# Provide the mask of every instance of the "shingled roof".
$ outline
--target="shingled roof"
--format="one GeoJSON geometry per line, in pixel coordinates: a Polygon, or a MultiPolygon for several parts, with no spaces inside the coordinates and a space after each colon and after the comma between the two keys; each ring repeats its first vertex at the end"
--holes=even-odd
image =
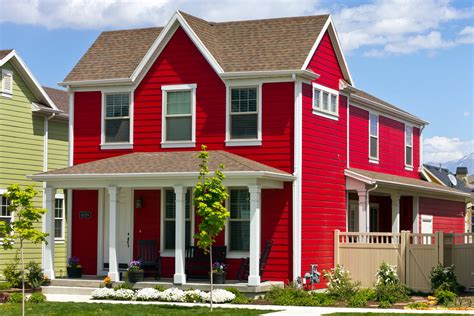
{"type": "Polygon", "coordinates": [[[0,59],[2,59],[6,56],[11,52],[14,50],[12,49],[8,49],[4,50],[0,50],[0,59]]]}
{"type": "MultiPolygon", "coordinates": [[[[269,19],[228,22],[209,22],[182,12],[179,12],[207,49],[225,72],[283,70],[292,70],[301,69],[315,41],[329,17],[325,15],[269,19]]],[[[146,28],[103,32],[64,80],[64,82],[130,78],[132,74],[161,32],[163,28],[146,28]]]]}
{"type": "Polygon", "coordinates": [[[60,110],[66,114],[68,114],[69,108],[69,100],[68,95],[66,91],[43,86],[44,91],[45,91],[54,103],[58,108],[60,110]]]}

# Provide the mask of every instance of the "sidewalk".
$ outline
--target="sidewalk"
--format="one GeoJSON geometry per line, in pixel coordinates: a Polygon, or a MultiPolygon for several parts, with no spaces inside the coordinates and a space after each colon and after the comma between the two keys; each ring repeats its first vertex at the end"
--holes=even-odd
{"type": "MultiPolygon", "coordinates": [[[[310,307],[288,306],[262,305],[248,305],[226,304],[215,304],[216,308],[252,309],[259,310],[276,311],[265,315],[314,315],[314,316],[334,313],[338,312],[349,313],[402,313],[425,314],[444,314],[448,313],[453,314],[469,314],[474,315],[474,311],[430,310],[411,310],[389,309],[348,308],[326,307],[310,307]]],[[[98,303],[116,304],[157,305],[167,305],[187,307],[199,306],[201,307],[208,306],[208,304],[194,303],[153,302],[133,301],[98,300],[91,300],[89,295],[73,295],[51,294],[46,294],[47,300],[53,302],[67,302],[98,303]]]]}

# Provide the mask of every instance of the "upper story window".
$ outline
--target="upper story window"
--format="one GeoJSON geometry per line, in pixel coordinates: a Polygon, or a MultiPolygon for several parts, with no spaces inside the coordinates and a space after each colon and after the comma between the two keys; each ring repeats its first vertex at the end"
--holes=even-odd
{"type": "MultiPolygon", "coordinates": [[[[8,199],[2,195],[0,195],[0,221],[4,221],[6,224],[10,224],[13,220],[13,214],[8,208],[10,204],[9,203],[8,199]]],[[[1,235],[0,235],[1,238],[3,236],[1,235]]]]}
{"type": "Polygon", "coordinates": [[[369,161],[375,163],[377,163],[379,159],[379,116],[375,114],[371,113],[369,115],[369,161]]]}
{"type": "Polygon", "coordinates": [[[413,165],[413,127],[411,126],[405,125],[405,165],[407,169],[412,169],[413,165]]]}
{"type": "Polygon", "coordinates": [[[13,93],[13,73],[11,70],[3,69],[2,68],[1,86],[1,90],[2,96],[11,97],[13,93]]]}
{"type": "Polygon", "coordinates": [[[315,83],[313,83],[313,114],[319,115],[328,118],[336,120],[338,119],[338,106],[339,92],[335,90],[331,89],[315,83]]]}
{"type": "Polygon", "coordinates": [[[245,252],[249,251],[250,239],[250,194],[248,188],[236,188],[229,190],[230,198],[230,206],[229,208],[230,214],[228,230],[229,246],[229,251],[245,252]]]}
{"type": "MultiPolygon", "coordinates": [[[[174,189],[165,189],[165,208],[163,224],[163,250],[171,250],[175,249],[176,227],[175,221],[176,217],[176,211],[175,194],[174,189]]],[[[192,229],[191,202],[191,189],[186,190],[185,199],[185,245],[186,247],[190,246],[193,236],[191,229],[192,229]]]]}
{"type": "Polygon", "coordinates": [[[64,239],[64,224],[65,220],[64,219],[65,215],[64,206],[64,198],[57,198],[59,197],[55,198],[55,226],[54,235],[55,239],[59,239],[60,240],[64,239]]]}
{"type": "Polygon", "coordinates": [[[131,92],[126,92],[124,93],[105,93],[103,98],[104,103],[102,143],[101,145],[102,149],[124,149],[131,148],[132,140],[132,109],[131,92]]]}
{"type": "Polygon", "coordinates": [[[253,86],[249,87],[229,87],[229,100],[227,126],[227,137],[226,144],[229,146],[250,146],[261,145],[261,86],[253,86]]]}
{"type": "Polygon", "coordinates": [[[162,128],[162,147],[195,147],[195,131],[196,85],[191,83],[190,85],[178,85],[162,86],[163,97],[162,98],[163,117],[162,128]]]}

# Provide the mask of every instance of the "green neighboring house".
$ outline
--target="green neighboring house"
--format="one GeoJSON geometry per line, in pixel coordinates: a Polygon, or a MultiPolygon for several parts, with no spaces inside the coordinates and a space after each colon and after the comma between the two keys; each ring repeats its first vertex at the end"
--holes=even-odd
{"type": "MultiPolygon", "coordinates": [[[[33,185],[39,193],[35,201],[37,207],[44,207],[42,183],[29,180],[26,176],[45,171],[68,166],[68,96],[66,91],[43,87],[39,84],[15,50],[0,50],[0,69],[1,75],[0,92],[0,221],[13,221],[16,217],[7,210],[8,201],[1,194],[5,192],[9,185],[17,183],[23,186],[33,185]]],[[[55,261],[56,273],[64,275],[67,252],[66,200],[63,191],[56,195],[55,226],[55,261]]],[[[34,260],[41,264],[42,256],[42,244],[26,244],[25,257],[27,262],[34,260]]],[[[3,270],[6,264],[13,260],[17,251],[5,251],[0,248],[0,279],[3,278],[3,270]]]]}

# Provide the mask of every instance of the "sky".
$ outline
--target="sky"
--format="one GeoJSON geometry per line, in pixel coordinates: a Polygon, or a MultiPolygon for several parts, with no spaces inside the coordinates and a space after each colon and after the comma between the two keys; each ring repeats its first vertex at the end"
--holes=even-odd
{"type": "Polygon", "coordinates": [[[359,0],[336,1],[328,0],[193,0],[0,0],[0,49],[15,48],[42,85],[57,87],[56,83],[62,81],[102,31],[108,30],[159,26],[163,26],[177,9],[211,21],[222,21],[322,14],[332,14],[355,86],[377,96],[418,116],[431,123],[424,129],[424,161],[429,162],[443,162],[458,159],[474,151],[474,0],[359,0]]]}

